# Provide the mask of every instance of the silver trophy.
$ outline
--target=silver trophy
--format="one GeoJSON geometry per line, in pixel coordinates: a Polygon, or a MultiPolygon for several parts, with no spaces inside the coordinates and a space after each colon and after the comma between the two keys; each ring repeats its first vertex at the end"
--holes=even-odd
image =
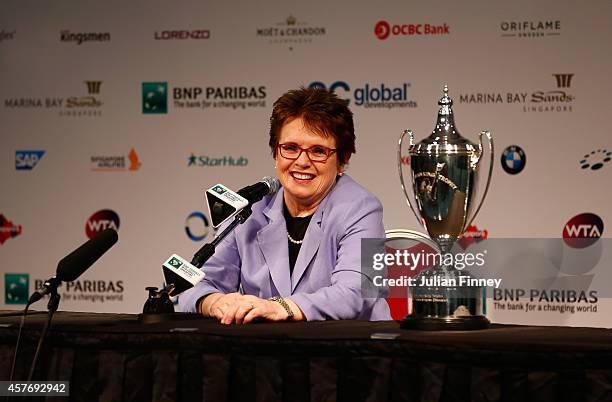
{"type": "MultiPolygon", "coordinates": [[[[453,256],[453,246],[470,225],[480,209],[488,191],[493,169],[493,139],[488,131],[480,131],[479,144],[474,144],[460,135],[455,126],[451,100],[448,95],[448,88],[445,84],[443,97],[438,102],[440,107],[435,128],[430,136],[415,145],[412,130],[405,130],[400,137],[398,151],[400,181],[409,206],[434,242],[438,245],[440,256],[453,256]],[[476,202],[482,163],[484,155],[483,136],[487,138],[490,156],[486,181],[480,202],[476,202]],[[403,168],[409,171],[410,181],[408,185],[404,182],[403,168]],[[403,148],[405,136],[409,136],[409,146],[403,148]]],[[[485,316],[486,288],[460,285],[460,276],[471,277],[469,269],[456,269],[452,263],[443,262],[441,257],[433,266],[420,272],[415,279],[416,285],[408,287],[408,314],[401,323],[402,328],[434,330],[461,330],[486,328],[490,323],[485,316]]]]}

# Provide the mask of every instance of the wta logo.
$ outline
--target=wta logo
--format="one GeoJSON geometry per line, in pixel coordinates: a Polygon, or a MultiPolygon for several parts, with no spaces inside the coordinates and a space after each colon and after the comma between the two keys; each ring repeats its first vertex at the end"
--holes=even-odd
{"type": "Polygon", "coordinates": [[[91,239],[100,232],[108,228],[111,228],[115,230],[119,229],[120,222],[119,217],[117,213],[113,211],[108,209],[104,209],[96,212],[89,218],[85,226],[86,236],[91,239]]]}
{"type": "Polygon", "coordinates": [[[414,36],[445,35],[449,34],[449,27],[445,22],[441,25],[423,24],[396,24],[392,25],[384,20],[380,20],[375,26],[374,33],[379,40],[386,40],[390,35],[399,36],[414,36]]]}
{"type": "Polygon", "coordinates": [[[568,221],[565,226],[563,232],[563,239],[567,245],[573,248],[585,248],[592,245],[603,235],[604,225],[602,219],[598,216],[592,213],[584,213],[575,216],[568,221]]]}

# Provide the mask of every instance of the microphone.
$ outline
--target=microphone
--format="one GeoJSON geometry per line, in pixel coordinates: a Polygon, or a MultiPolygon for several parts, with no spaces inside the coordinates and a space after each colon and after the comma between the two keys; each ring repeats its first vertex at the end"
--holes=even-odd
{"type": "Polygon", "coordinates": [[[61,282],[70,282],[75,280],[92,265],[116,243],[118,239],[118,233],[113,229],[109,228],[99,233],[94,237],[83,244],[71,253],[59,261],[57,268],[55,277],[51,278],[43,283],[41,287],[31,295],[28,304],[31,304],[39,300],[45,295],[55,291],[61,282]]]}
{"type": "Polygon", "coordinates": [[[270,177],[265,177],[255,184],[247,186],[236,192],[221,184],[217,184],[206,191],[206,198],[213,228],[217,229],[222,224],[234,216],[241,211],[262,199],[266,195],[275,193],[279,189],[280,185],[278,179],[270,177]]]}
{"type": "Polygon", "coordinates": [[[238,191],[238,194],[245,198],[249,201],[249,205],[255,203],[261,200],[264,196],[275,193],[280,188],[280,184],[278,179],[267,176],[257,183],[252,185],[247,186],[238,191]]]}

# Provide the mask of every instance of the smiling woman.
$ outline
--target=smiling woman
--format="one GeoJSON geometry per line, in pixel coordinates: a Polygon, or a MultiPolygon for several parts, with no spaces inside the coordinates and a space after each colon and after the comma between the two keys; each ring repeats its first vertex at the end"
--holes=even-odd
{"type": "Polygon", "coordinates": [[[346,102],[327,90],[301,88],[286,93],[276,101],[272,112],[269,143],[282,189],[253,205],[251,217],[218,245],[215,255],[204,265],[205,279],[194,288],[180,297],[182,311],[195,312],[217,319],[224,324],[246,324],[257,318],[271,321],[345,319],[390,320],[388,305],[382,298],[362,298],[361,293],[362,281],[370,279],[361,274],[361,238],[384,238],[382,207],[377,198],[343,173],[352,153],[356,153],[352,114],[346,102]]]}

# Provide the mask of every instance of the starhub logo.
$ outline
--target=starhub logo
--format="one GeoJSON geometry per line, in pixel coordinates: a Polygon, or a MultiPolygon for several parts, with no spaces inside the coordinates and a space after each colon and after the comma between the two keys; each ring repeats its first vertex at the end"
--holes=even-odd
{"type": "Polygon", "coordinates": [[[230,156],[214,157],[207,155],[197,155],[192,152],[188,159],[188,167],[244,167],[248,165],[248,159],[243,156],[236,157],[230,156]]]}
{"type": "Polygon", "coordinates": [[[413,100],[409,99],[409,89],[412,84],[407,82],[397,85],[392,85],[384,83],[376,84],[367,83],[357,86],[352,90],[350,85],[343,81],[336,81],[328,85],[324,82],[320,81],[315,81],[308,86],[311,88],[322,88],[334,92],[340,97],[345,98],[349,104],[352,102],[357,106],[368,108],[384,108],[388,109],[397,108],[417,108],[417,102],[413,100]]]}

